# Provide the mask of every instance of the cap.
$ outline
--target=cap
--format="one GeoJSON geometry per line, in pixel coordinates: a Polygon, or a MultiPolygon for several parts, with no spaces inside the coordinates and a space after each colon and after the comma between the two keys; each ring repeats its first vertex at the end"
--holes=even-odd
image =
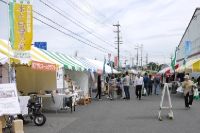
{"type": "Polygon", "coordinates": [[[184,79],[189,79],[189,75],[186,75],[185,74],[184,79]]]}

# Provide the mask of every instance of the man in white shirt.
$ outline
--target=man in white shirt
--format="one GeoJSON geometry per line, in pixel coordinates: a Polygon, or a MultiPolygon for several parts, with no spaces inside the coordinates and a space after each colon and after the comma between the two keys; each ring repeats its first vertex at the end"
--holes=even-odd
{"type": "Polygon", "coordinates": [[[136,89],[135,91],[137,98],[139,98],[140,101],[141,99],[142,91],[142,87],[144,83],[143,78],[141,75],[142,74],[137,74],[139,75],[135,78],[134,85],[136,89]]]}

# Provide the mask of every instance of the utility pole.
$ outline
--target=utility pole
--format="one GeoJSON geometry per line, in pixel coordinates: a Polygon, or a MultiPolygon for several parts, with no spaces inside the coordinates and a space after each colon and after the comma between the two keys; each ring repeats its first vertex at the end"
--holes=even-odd
{"type": "Polygon", "coordinates": [[[142,60],[143,62],[143,45],[142,43],[140,49],[141,47],[141,70],[143,66],[142,60]]]}
{"type": "Polygon", "coordinates": [[[146,66],[148,63],[148,52],[146,55],[146,66]]]}
{"type": "Polygon", "coordinates": [[[132,56],[132,69],[134,66],[134,58],[132,56]]]}
{"type": "Polygon", "coordinates": [[[117,33],[117,42],[116,40],[117,46],[117,52],[118,56],[117,54],[118,58],[118,71],[119,69],[120,55],[120,44],[122,44],[122,41],[120,41],[120,33],[119,35],[120,32],[119,26],[120,27],[119,21],[118,23],[113,25],[113,26],[117,28],[117,29],[118,30],[113,32],[117,33]]]}
{"type": "Polygon", "coordinates": [[[139,62],[139,55],[138,51],[140,47],[138,46],[140,45],[136,45],[135,48],[136,52],[137,50],[136,57],[136,64],[138,70],[139,62]]]}

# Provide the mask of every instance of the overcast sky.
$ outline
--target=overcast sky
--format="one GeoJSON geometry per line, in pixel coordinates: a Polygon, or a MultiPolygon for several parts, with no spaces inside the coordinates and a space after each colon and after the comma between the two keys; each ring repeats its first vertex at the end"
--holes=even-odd
{"type": "MultiPolygon", "coordinates": [[[[48,50],[61,52],[70,55],[74,55],[76,50],[78,52],[78,56],[84,57],[95,58],[102,60],[110,51],[112,54],[112,59],[116,54],[117,50],[115,49],[116,33],[112,32],[117,29],[113,25],[119,21],[121,33],[120,34],[123,44],[120,44],[122,59],[130,59],[130,57],[136,58],[136,50],[134,49],[137,44],[143,44],[144,47],[143,52],[143,56],[145,59],[147,52],[149,57],[149,61],[154,61],[160,63],[169,63],[171,55],[178,44],[194,12],[196,7],[200,7],[200,0],[41,0],[51,6],[62,14],[62,16],[46,6],[46,5],[39,0],[33,0],[33,10],[34,10],[51,19],[55,22],[63,26],[65,29],[57,26],[53,23],[34,13],[34,17],[38,18],[66,33],[80,39],[78,36],[81,36],[85,38],[84,42],[90,45],[99,45],[95,47],[103,47],[108,52],[104,53],[57,31],[49,27],[34,19],[34,38],[33,42],[38,41],[47,41],[48,45],[48,50]],[[69,30],[73,31],[75,35],[69,32],[69,30]]],[[[0,2],[0,38],[8,39],[8,17],[7,6],[0,2]]]]}

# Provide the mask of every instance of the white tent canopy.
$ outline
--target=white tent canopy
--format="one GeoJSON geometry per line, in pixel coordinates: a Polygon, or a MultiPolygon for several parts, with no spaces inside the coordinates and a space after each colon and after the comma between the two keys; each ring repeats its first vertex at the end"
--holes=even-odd
{"type": "Polygon", "coordinates": [[[171,67],[167,67],[163,69],[158,72],[160,74],[164,74],[169,71],[171,72],[169,73],[173,73],[173,69],[171,67]]]}
{"type": "Polygon", "coordinates": [[[140,73],[136,70],[134,69],[132,69],[128,71],[130,72],[128,73],[136,74],[140,73]]]}
{"type": "Polygon", "coordinates": [[[0,64],[6,64],[4,63],[8,62],[8,57],[7,56],[0,53],[0,64]]]}
{"type": "MultiPolygon", "coordinates": [[[[98,61],[99,60],[86,59],[95,66],[96,66],[97,69],[103,72],[103,70],[104,62],[98,61]]],[[[114,73],[118,73],[118,71],[116,71],[116,70],[111,68],[111,67],[106,64],[105,65],[105,73],[112,73],[112,72],[114,73]]]]}

